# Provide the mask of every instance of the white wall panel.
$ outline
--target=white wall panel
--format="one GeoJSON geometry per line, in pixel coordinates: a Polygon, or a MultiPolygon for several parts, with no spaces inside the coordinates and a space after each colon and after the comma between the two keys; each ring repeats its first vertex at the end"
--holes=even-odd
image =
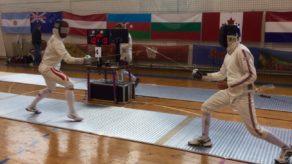
{"type": "Polygon", "coordinates": [[[115,0],[95,1],[88,1],[84,0],[86,1],[77,1],[71,2],[71,11],[77,14],[81,14],[100,13],[135,13],[140,12],[139,1],[135,0],[115,0]]]}
{"type": "Polygon", "coordinates": [[[56,1],[52,1],[44,0],[36,2],[34,1],[29,0],[25,1],[17,0],[6,0],[9,2],[7,3],[2,2],[3,0],[0,3],[0,11],[3,12],[15,12],[34,11],[58,11],[69,10],[70,8],[70,0],[56,1]]]}
{"type": "MultiPolygon", "coordinates": [[[[7,12],[41,11],[68,11],[77,14],[84,15],[98,13],[181,13],[190,12],[197,13],[206,12],[245,11],[292,11],[292,0],[0,0],[0,13],[7,12]]],[[[14,55],[12,51],[12,43],[15,43],[17,39],[17,35],[2,33],[7,55],[14,55]]],[[[74,37],[70,37],[66,40],[69,42],[77,42],[77,43],[86,41],[85,38],[74,37]]],[[[276,46],[268,44],[269,45],[263,45],[270,47],[283,49],[287,47],[291,48],[291,44],[283,45],[276,45],[276,46]]],[[[23,35],[23,41],[30,42],[32,36],[28,35],[23,35]]],[[[181,44],[183,42],[167,41],[162,44],[181,44]]],[[[151,43],[161,44],[163,42],[151,41],[151,43]]],[[[0,49],[1,45],[1,35],[0,37],[0,49]]],[[[191,44],[190,42],[185,44],[191,44]]]]}
{"type": "Polygon", "coordinates": [[[178,7],[179,1],[177,0],[158,0],[160,1],[154,0],[143,0],[145,1],[140,1],[141,5],[141,11],[156,13],[171,12],[176,12],[178,11],[178,7]]]}
{"type": "Polygon", "coordinates": [[[223,11],[263,11],[272,10],[283,11],[292,10],[292,0],[225,0],[0,0],[0,12],[11,12],[34,11],[59,11],[64,10],[82,14],[97,13],[105,13],[109,12],[114,13],[119,13],[126,12],[124,13],[151,12],[155,13],[176,12],[188,12],[223,11]]]}

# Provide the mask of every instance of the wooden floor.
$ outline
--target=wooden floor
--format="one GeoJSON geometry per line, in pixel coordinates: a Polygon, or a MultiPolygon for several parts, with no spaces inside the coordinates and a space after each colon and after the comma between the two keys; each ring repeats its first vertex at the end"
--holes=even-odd
{"type": "MultiPolygon", "coordinates": [[[[201,164],[220,164],[242,163],[242,162],[226,160],[210,156],[206,156],[189,152],[157,146],[124,140],[90,134],[44,126],[23,122],[0,118],[0,164],[8,163],[41,164],[118,164],[201,164]]],[[[189,115],[196,115],[201,113],[199,110],[201,103],[185,101],[174,100],[154,98],[138,96],[131,104],[119,105],[131,108],[148,110],[178,114],[189,115]]],[[[268,126],[287,128],[292,129],[292,113],[257,110],[258,120],[260,124],[268,126]]],[[[189,80],[181,80],[165,78],[152,78],[140,76],[142,83],[190,87],[215,88],[215,83],[200,82],[189,80]]],[[[0,82],[0,92],[5,92],[35,96],[42,87],[33,85],[3,82],[0,82]]],[[[238,115],[232,112],[228,107],[218,112],[212,113],[214,118],[231,121],[240,121],[238,115]]],[[[37,68],[7,66],[1,65],[0,71],[5,72],[37,73],[37,68]]],[[[162,71],[141,69],[133,72],[140,73],[172,75],[188,76],[190,72],[182,71],[162,71]]],[[[288,76],[284,76],[273,78],[270,76],[261,76],[258,80],[264,82],[266,81],[280,83],[284,83],[292,85],[292,78],[288,76]]],[[[266,92],[277,94],[288,95],[292,96],[292,88],[276,87],[277,88],[266,92]]],[[[72,77],[80,77],[85,78],[86,74],[82,71],[77,71],[67,70],[66,73],[72,77]]],[[[57,89],[54,93],[50,95],[50,98],[63,99],[64,95],[63,89],[57,89]]],[[[77,101],[84,101],[84,91],[75,91],[77,101]]],[[[95,78],[99,78],[97,74],[95,78]]],[[[109,105],[114,105],[108,102],[109,105]]]]}

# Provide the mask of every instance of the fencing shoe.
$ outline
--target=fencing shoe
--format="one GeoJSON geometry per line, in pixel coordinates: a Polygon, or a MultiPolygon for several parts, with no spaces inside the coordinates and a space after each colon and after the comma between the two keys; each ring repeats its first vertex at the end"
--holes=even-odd
{"type": "Polygon", "coordinates": [[[83,118],[74,113],[70,113],[66,116],[76,122],[80,122],[84,119],[83,118]]]}
{"type": "Polygon", "coordinates": [[[33,112],[35,114],[39,114],[42,112],[40,111],[35,107],[28,107],[24,109],[26,109],[26,111],[33,112]]]}
{"type": "Polygon", "coordinates": [[[278,164],[289,164],[290,160],[290,158],[292,155],[292,146],[290,145],[289,147],[285,148],[283,148],[281,152],[279,157],[275,159],[275,163],[278,164]]]}
{"type": "Polygon", "coordinates": [[[200,138],[195,138],[189,141],[188,140],[188,145],[192,146],[205,147],[212,147],[212,143],[210,138],[208,137],[209,138],[198,137],[200,138]]]}

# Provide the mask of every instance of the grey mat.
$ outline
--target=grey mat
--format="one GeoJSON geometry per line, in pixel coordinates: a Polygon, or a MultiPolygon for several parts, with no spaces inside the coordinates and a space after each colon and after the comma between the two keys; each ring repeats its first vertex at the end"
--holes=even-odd
{"type": "MultiPolygon", "coordinates": [[[[210,89],[191,88],[185,87],[163,86],[159,85],[141,84],[136,88],[136,95],[154,97],[172,99],[191,101],[203,102],[216,92],[216,90],[210,89]]],[[[257,95],[255,97],[255,104],[256,108],[271,110],[278,111],[292,112],[292,96],[276,95],[267,95],[272,98],[264,98],[257,95]]],[[[32,74],[14,74],[8,75],[0,76],[0,81],[14,82],[27,84],[46,85],[42,77],[43,76],[32,74]]],[[[76,78],[70,78],[73,82],[76,89],[80,89],[83,90],[87,89],[86,79],[76,78]]]]}
{"type": "MultiPolygon", "coordinates": [[[[191,88],[183,87],[166,86],[156,85],[150,85],[146,84],[148,85],[139,85],[136,90],[136,94],[138,95],[154,97],[173,99],[181,100],[194,101],[203,102],[208,99],[208,98],[218,90],[210,89],[191,88]]],[[[271,97],[269,98],[265,98],[258,95],[255,96],[255,104],[256,108],[271,110],[280,111],[292,112],[292,96],[276,95],[268,94],[266,95],[271,97]]]]}
{"type": "MultiPolygon", "coordinates": [[[[52,99],[45,99],[38,105],[43,114],[35,115],[25,111],[24,108],[32,101],[34,97],[17,95],[11,96],[11,94],[0,93],[1,99],[0,117],[19,120],[33,123],[42,124],[55,127],[75,130],[90,133],[108,136],[147,143],[156,145],[155,144],[168,134],[187,118],[187,116],[133,109],[120,107],[102,106],[92,106],[81,103],[75,103],[78,113],[86,119],[79,123],[71,122],[66,118],[67,106],[65,101],[52,99]]],[[[161,144],[161,146],[170,147],[193,152],[202,153],[223,158],[239,160],[256,163],[264,163],[266,164],[273,163],[273,159],[278,156],[280,149],[250,136],[241,123],[223,121],[212,119],[210,134],[215,145],[210,149],[200,149],[187,146],[187,141],[200,134],[201,129],[200,124],[200,118],[193,118],[190,123],[181,127],[181,130],[176,131],[172,137],[161,144]]],[[[286,129],[274,128],[266,127],[287,142],[292,144],[292,130],[286,129]]]]}
{"type": "MultiPolygon", "coordinates": [[[[250,134],[248,132],[244,125],[241,123],[212,119],[210,129],[210,137],[213,143],[213,148],[200,148],[192,147],[188,146],[185,141],[191,139],[189,138],[200,136],[201,132],[201,119],[194,119],[190,124],[186,126],[174,136],[164,144],[166,146],[204,154],[209,154],[220,157],[225,157],[223,158],[243,161],[247,161],[255,163],[268,164],[274,164],[274,158],[278,157],[280,152],[279,148],[260,139],[254,137],[250,134]]],[[[292,143],[292,130],[279,128],[263,127],[274,134],[278,136],[287,143],[292,143]]]]}

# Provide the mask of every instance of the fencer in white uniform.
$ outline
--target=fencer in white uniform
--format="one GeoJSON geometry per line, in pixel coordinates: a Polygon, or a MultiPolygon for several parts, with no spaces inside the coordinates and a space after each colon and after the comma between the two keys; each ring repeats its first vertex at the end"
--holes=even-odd
{"type": "Polygon", "coordinates": [[[218,81],[217,85],[220,90],[203,103],[201,107],[202,115],[202,135],[189,141],[188,144],[191,146],[212,147],[212,143],[209,135],[209,131],[211,112],[218,110],[225,106],[230,105],[234,111],[238,113],[248,131],[254,136],[262,139],[281,148],[282,150],[280,156],[274,160],[277,163],[289,163],[289,158],[292,154],[292,148],[270,132],[263,128],[257,123],[254,98],[255,90],[254,83],[257,77],[256,69],[255,69],[253,56],[247,47],[240,43],[239,44],[240,31],[237,25],[223,25],[220,29],[220,33],[219,42],[223,47],[227,48],[227,53],[225,56],[223,64],[218,72],[210,73],[205,73],[197,69],[193,69],[193,76],[195,79],[207,81],[218,81]]]}
{"type": "Polygon", "coordinates": [[[75,98],[74,95],[74,84],[70,81],[68,76],[60,70],[62,59],[67,63],[72,64],[81,64],[88,63],[91,59],[87,56],[83,58],[78,58],[72,57],[66,49],[63,42],[69,32],[69,26],[67,22],[60,20],[56,21],[53,29],[53,33],[47,43],[47,47],[46,48],[41,62],[39,66],[39,71],[45,80],[47,87],[39,92],[35,99],[33,101],[26,109],[27,111],[36,113],[37,114],[41,113],[37,108],[37,104],[44,98],[48,96],[48,94],[55,90],[57,83],[65,87],[65,95],[67,102],[69,110],[67,116],[74,121],[81,121],[84,119],[78,115],[74,107],[75,98]]]}
{"type": "MultiPolygon", "coordinates": [[[[133,57],[132,56],[132,48],[133,44],[132,42],[132,38],[129,32],[128,34],[128,39],[129,39],[128,43],[120,43],[120,59],[121,63],[127,64],[131,64],[132,62],[133,57]]],[[[129,72],[127,70],[123,69],[119,72],[120,78],[123,81],[125,76],[129,76],[129,72]]],[[[134,75],[131,73],[130,72],[131,80],[135,82],[135,86],[137,86],[139,82],[139,78],[138,78],[134,75]]],[[[120,23],[115,26],[116,29],[126,29],[126,25],[120,23]]]]}

